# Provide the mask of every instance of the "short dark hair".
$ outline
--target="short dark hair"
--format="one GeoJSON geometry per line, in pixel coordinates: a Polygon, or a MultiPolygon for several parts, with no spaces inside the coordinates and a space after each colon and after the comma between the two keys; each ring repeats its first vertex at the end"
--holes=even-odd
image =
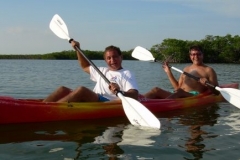
{"type": "Polygon", "coordinates": [[[116,52],[120,55],[122,55],[122,53],[119,47],[118,47],[111,45],[107,47],[106,46],[104,53],[104,54],[108,51],[118,51],[116,52]]]}
{"type": "Polygon", "coordinates": [[[203,53],[202,47],[199,45],[194,45],[190,47],[189,50],[189,54],[191,51],[192,50],[201,51],[199,52],[203,53]]]}

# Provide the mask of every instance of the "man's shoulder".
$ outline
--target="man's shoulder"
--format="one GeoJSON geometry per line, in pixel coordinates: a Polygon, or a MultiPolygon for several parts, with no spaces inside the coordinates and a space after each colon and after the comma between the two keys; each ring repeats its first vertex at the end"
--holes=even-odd
{"type": "Polygon", "coordinates": [[[127,69],[123,69],[119,72],[123,75],[132,76],[134,75],[132,71],[131,73],[131,71],[127,69]]]}
{"type": "Polygon", "coordinates": [[[214,71],[214,70],[211,66],[205,65],[204,64],[204,68],[209,71],[214,71]]]}
{"type": "Polygon", "coordinates": [[[192,67],[192,65],[187,65],[189,66],[185,66],[183,70],[186,71],[190,70],[192,67]]]}
{"type": "MultiPolygon", "coordinates": [[[[100,71],[104,73],[109,71],[110,70],[106,67],[97,67],[100,71]]],[[[90,73],[91,73],[95,74],[97,71],[93,66],[89,66],[90,73]]]]}
{"type": "Polygon", "coordinates": [[[204,72],[210,74],[211,75],[216,73],[216,71],[210,66],[204,64],[202,67],[204,68],[201,70],[204,70],[204,72]]]}
{"type": "MultiPolygon", "coordinates": [[[[105,68],[106,72],[110,72],[120,74],[118,73],[122,74],[126,74],[124,75],[129,74],[133,74],[133,72],[127,69],[123,69],[125,68],[118,70],[113,70],[115,71],[108,69],[110,68],[105,68]]],[[[103,68],[104,68],[104,67],[103,66],[103,68]]]]}

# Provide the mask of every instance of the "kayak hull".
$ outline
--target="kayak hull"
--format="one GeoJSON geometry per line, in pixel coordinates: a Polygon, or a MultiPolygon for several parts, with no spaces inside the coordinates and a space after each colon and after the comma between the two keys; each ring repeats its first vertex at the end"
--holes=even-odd
{"type": "MultiPolygon", "coordinates": [[[[33,99],[17,99],[9,97],[0,96],[0,124],[19,123],[39,122],[54,121],[72,120],[91,119],[95,119],[115,117],[125,116],[121,101],[99,102],[91,102],[69,103],[43,102],[41,100],[33,99]]],[[[206,93],[191,97],[186,98],[174,99],[142,99],[139,101],[153,113],[157,113],[167,111],[192,107],[202,106],[210,104],[224,101],[224,98],[220,95],[214,95],[206,93]]],[[[238,88],[238,84],[236,83],[229,84],[223,85],[220,87],[238,88]]]]}

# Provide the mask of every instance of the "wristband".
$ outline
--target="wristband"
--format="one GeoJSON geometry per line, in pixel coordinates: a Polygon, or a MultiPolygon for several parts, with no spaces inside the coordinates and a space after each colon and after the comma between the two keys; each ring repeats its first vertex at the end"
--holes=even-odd
{"type": "Polygon", "coordinates": [[[116,97],[118,93],[121,93],[123,96],[125,93],[125,92],[120,90],[116,93],[116,97]]]}

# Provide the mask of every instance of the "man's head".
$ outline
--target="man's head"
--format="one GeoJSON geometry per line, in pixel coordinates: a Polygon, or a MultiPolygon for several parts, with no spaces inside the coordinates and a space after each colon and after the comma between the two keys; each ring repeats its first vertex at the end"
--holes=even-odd
{"type": "Polygon", "coordinates": [[[202,47],[198,45],[194,45],[190,47],[189,50],[190,55],[192,50],[198,51],[202,53],[204,53],[202,51],[202,47]]]}
{"type": "Polygon", "coordinates": [[[111,46],[106,47],[104,53],[104,59],[106,62],[110,70],[118,70],[122,69],[122,65],[121,67],[122,61],[122,54],[121,50],[118,47],[114,46],[111,45],[111,46]]]}
{"type": "Polygon", "coordinates": [[[198,65],[203,63],[203,54],[201,46],[195,45],[194,45],[190,47],[189,50],[190,59],[192,60],[193,64],[197,64],[198,65]]]}

